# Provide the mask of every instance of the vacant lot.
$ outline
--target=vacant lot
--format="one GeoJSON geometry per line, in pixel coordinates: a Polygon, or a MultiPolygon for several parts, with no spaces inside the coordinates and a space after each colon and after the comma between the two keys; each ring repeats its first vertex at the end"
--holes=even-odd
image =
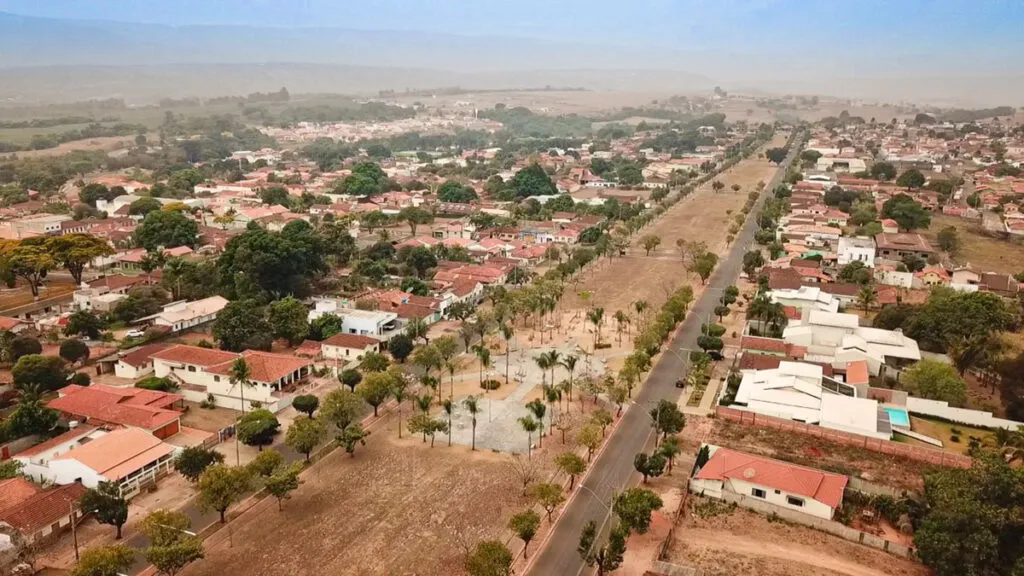
{"type": "Polygon", "coordinates": [[[980,223],[940,214],[933,214],[930,228],[922,233],[934,246],[938,245],[937,236],[940,231],[951,226],[958,229],[962,247],[954,260],[959,263],[968,263],[977,270],[988,272],[994,272],[1014,275],[1024,271],[1024,246],[1018,241],[1006,240],[992,236],[982,230],[980,223]]]}
{"type": "MultiPolygon", "coordinates": [[[[11,289],[3,288],[0,292],[0,312],[15,315],[15,309],[33,304],[35,301],[28,286],[19,280],[15,288],[11,289]]],[[[69,278],[62,278],[54,276],[49,279],[44,286],[40,287],[39,300],[43,301],[70,298],[70,294],[77,288],[69,278]]]]}
{"type": "MultiPolygon", "coordinates": [[[[706,242],[710,250],[724,256],[728,247],[726,243],[728,229],[759,181],[768,182],[777,168],[762,158],[751,157],[717,178],[726,186],[721,192],[714,193],[709,183],[678,203],[647,228],[639,232],[627,256],[604,261],[585,274],[575,291],[589,290],[593,295],[591,305],[604,307],[608,316],[618,310],[628,310],[633,301],[644,299],[655,309],[683,282],[690,282],[698,293],[701,285],[698,277],[686,271],[676,244],[677,240],[706,242]],[[660,246],[647,257],[638,239],[649,234],[657,235],[661,240],[660,246]],[[736,183],[742,188],[736,193],[730,188],[736,183]]],[[[568,307],[583,307],[576,295],[567,291],[568,307]]],[[[780,133],[768,146],[775,147],[785,145],[786,137],[780,133]]]]}
{"type": "Polygon", "coordinates": [[[703,519],[691,514],[686,515],[677,530],[669,550],[669,561],[675,564],[695,566],[702,570],[704,576],[731,576],[745,574],[764,576],[788,576],[796,574],[811,576],[923,576],[930,573],[923,565],[811,529],[782,522],[770,522],[763,516],[741,509],[736,509],[730,513],[703,519]]]}

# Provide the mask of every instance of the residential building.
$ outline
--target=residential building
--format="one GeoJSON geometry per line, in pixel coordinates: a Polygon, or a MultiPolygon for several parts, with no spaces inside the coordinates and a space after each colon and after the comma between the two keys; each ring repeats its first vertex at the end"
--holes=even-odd
{"type": "Polygon", "coordinates": [[[843,266],[856,261],[862,262],[866,266],[870,268],[874,267],[875,254],[876,248],[874,239],[867,237],[840,237],[838,244],[838,265],[843,266]]]}
{"type": "Polygon", "coordinates": [[[151,357],[155,353],[164,349],[168,348],[171,344],[161,343],[156,343],[134,348],[125,352],[120,354],[114,366],[114,372],[116,377],[134,380],[140,379],[153,373],[154,369],[153,361],[151,357]]]}
{"type": "Polygon", "coordinates": [[[192,302],[182,301],[176,302],[166,305],[162,311],[156,314],[139,319],[140,322],[150,322],[155,326],[163,326],[169,328],[171,332],[178,332],[214,321],[221,310],[227,306],[228,300],[220,296],[214,296],[192,302]]]}
{"type": "Polygon", "coordinates": [[[783,289],[771,290],[768,295],[772,301],[796,308],[802,313],[813,310],[833,313],[838,312],[840,305],[840,300],[817,286],[802,286],[796,289],[783,289]]]}
{"type": "Polygon", "coordinates": [[[345,333],[340,333],[325,339],[321,344],[321,356],[326,359],[349,362],[361,358],[365,353],[378,350],[381,344],[380,340],[367,336],[345,333]]]}
{"type": "Polygon", "coordinates": [[[14,458],[23,464],[23,474],[39,482],[50,482],[61,485],[80,483],[87,488],[95,488],[102,482],[116,482],[125,498],[130,498],[139,493],[143,487],[154,484],[159,477],[171,470],[173,457],[179,449],[138,428],[124,428],[108,431],[90,426],[79,426],[62,435],[15,455],[14,458]]]}
{"type": "Polygon", "coordinates": [[[936,251],[925,238],[919,234],[907,233],[883,233],[875,236],[875,241],[877,248],[877,252],[880,257],[892,260],[900,260],[909,255],[915,255],[925,260],[936,251]]]}
{"type": "Polygon", "coordinates": [[[765,501],[770,504],[797,511],[830,521],[841,506],[848,477],[736,451],[708,444],[709,459],[689,482],[690,492],[720,499],[726,493],[765,501]]]}
{"type": "Polygon", "coordinates": [[[98,427],[126,426],[141,429],[162,440],[179,433],[181,412],[174,407],[182,405],[183,396],[164,392],[132,387],[119,388],[96,383],[87,387],[70,384],[58,391],[59,397],[46,403],[48,407],[60,412],[63,420],[89,424],[98,427]]]}
{"type": "Polygon", "coordinates": [[[178,383],[185,400],[201,402],[211,398],[219,406],[241,411],[254,401],[273,412],[278,412],[291,404],[297,384],[309,374],[312,363],[309,359],[281,354],[249,350],[240,354],[224,351],[185,345],[176,345],[153,354],[155,377],[168,377],[178,383]],[[237,358],[243,358],[249,367],[251,384],[247,386],[231,382],[231,369],[237,358]]]}
{"type": "Polygon", "coordinates": [[[309,312],[308,318],[311,322],[326,314],[337,315],[342,321],[343,333],[369,336],[383,340],[387,340],[401,328],[396,311],[362,310],[346,307],[349,303],[331,298],[323,298],[316,300],[314,309],[309,312]]]}
{"type": "Polygon", "coordinates": [[[0,551],[7,545],[13,544],[11,532],[16,532],[22,544],[39,545],[51,541],[70,527],[73,517],[76,521],[83,515],[78,510],[77,502],[87,490],[81,483],[73,483],[44,490],[39,489],[21,477],[0,481],[0,529],[0,551]]]}
{"type": "Polygon", "coordinates": [[[850,314],[833,314],[811,311],[803,319],[791,321],[784,331],[783,338],[786,342],[807,347],[805,360],[836,365],[861,360],[867,361],[872,376],[879,376],[886,370],[897,372],[906,366],[920,360],[921,356],[917,342],[906,336],[899,330],[892,331],[859,326],[858,316],[850,314]]]}

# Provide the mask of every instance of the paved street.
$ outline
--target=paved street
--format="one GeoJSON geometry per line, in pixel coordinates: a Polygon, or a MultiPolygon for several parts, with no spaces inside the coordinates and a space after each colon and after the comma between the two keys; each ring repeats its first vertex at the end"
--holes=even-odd
{"type": "MultiPolygon", "coordinates": [[[[628,410],[584,482],[579,493],[563,512],[548,543],[539,553],[529,573],[538,576],[575,576],[582,572],[585,566],[576,550],[580,532],[587,522],[593,519],[604,532],[611,516],[610,505],[614,495],[640,478],[633,468],[633,457],[653,443],[652,429],[649,411],[661,398],[677,402],[681,391],[673,384],[684,372],[685,348],[695,348],[701,322],[711,314],[722,291],[738,277],[742,267],[743,254],[752,242],[757,229],[756,218],[748,218],[744,227],[709,282],[709,286],[693,307],[669,344],[670,352],[662,355],[636,398],[634,409],[628,410]]],[[[794,148],[761,194],[755,213],[785,176],[789,163],[794,159],[794,148]]]]}

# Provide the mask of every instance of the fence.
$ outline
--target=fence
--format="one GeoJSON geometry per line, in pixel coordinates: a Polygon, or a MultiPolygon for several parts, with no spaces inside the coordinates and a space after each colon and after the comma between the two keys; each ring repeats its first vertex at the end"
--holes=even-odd
{"type": "Polygon", "coordinates": [[[880,402],[905,406],[909,395],[904,391],[884,388],[868,387],[867,392],[867,398],[879,401],[880,402]]]}
{"type": "Polygon", "coordinates": [[[1024,424],[1011,420],[994,417],[992,413],[982,411],[951,407],[947,402],[911,397],[907,399],[906,406],[911,413],[937,417],[956,423],[987,428],[1002,428],[1013,431],[1024,424]]]}
{"type": "Polygon", "coordinates": [[[894,555],[906,558],[913,556],[913,550],[908,547],[852,528],[835,521],[823,519],[800,512],[771,504],[761,500],[730,492],[723,492],[722,499],[762,514],[774,516],[790,522],[810,527],[847,540],[889,552],[894,555]]]}
{"type": "Polygon", "coordinates": [[[840,445],[857,447],[880,453],[943,466],[963,468],[970,468],[972,460],[970,457],[946,452],[942,450],[915,446],[824,428],[818,426],[720,406],[716,410],[717,416],[729,421],[770,429],[807,435],[840,445]]]}

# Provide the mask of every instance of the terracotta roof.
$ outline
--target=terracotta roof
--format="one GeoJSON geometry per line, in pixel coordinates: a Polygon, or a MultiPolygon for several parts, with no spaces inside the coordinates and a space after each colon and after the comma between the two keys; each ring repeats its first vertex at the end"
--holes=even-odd
{"type": "Polygon", "coordinates": [[[238,355],[232,352],[204,348],[186,345],[176,345],[151,355],[151,358],[200,366],[210,366],[234,360],[238,355]]]}
{"type": "Polygon", "coordinates": [[[172,345],[165,343],[156,343],[139,347],[131,350],[119,358],[119,361],[137,368],[144,366],[152,362],[151,357],[153,354],[166,349],[172,345]]]}
{"type": "MultiPolygon", "coordinates": [[[[250,371],[250,379],[257,382],[272,383],[302,368],[311,364],[310,360],[293,356],[259,351],[247,350],[240,355],[245,359],[250,371]]],[[[206,371],[211,373],[229,376],[235,357],[225,362],[207,367],[206,371]]]]}
{"type": "Polygon", "coordinates": [[[17,453],[15,456],[20,457],[27,457],[36,455],[61,444],[72,441],[77,438],[84,436],[95,430],[95,426],[81,425],[39,444],[17,453]]]}
{"type": "Polygon", "coordinates": [[[46,491],[38,492],[29,498],[16,505],[0,510],[0,520],[9,524],[23,533],[30,534],[55,523],[59,520],[70,516],[71,506],[78,501],[87,490],[82,484],[77,482],[56,487],[46,491]]]}
{"type": "Polygon", "coordinates": [[[61,396],[47,403],[48,407],[73,416],[100,420],[104,422],[153,430],[180,419],[180,413],[167,407],[184,398],[180,395],[138,388],[118,388],[97,384],[89,387],[70,385],[60,390],[61,396]]]}
{"type": "Polygon", "coordinates": [[[324,340],[321,344],[332,346],[355,349],[365,349],[369,347],[375,347],[379,345],[379,341],[370,337],[361,335],[340,333],[324,340]]]}
{"type": "Polygon", "coordinates": [[[21,319],[2,316],[0,316],[0,331],[5,331],[9,330],[22,323],[21,319]]]}
{"type": "Polygon", "coordinates": [[[34,485],[23,478],[17,477],[0,481],[0,511],[5,510],[13,506],[17,506],[35,494],[39,491],[34,485]]]}
{"type": "Polygon", "coordinates": [[[935,251],[924,237],[919,234],[909,233],[883,233],[875,236],[876,245],[881,250],[899,250],[930,253],[935,251]]]}
{"type": "Polygon", "coordinates": [[[137,428],[120,428],[54,458],[54,460],[73,459],[90,468],[111,481],[118,480],[147,465],[173,453],[174,447],[137,428]]]}
{"type": "Polygon", "coordinates": [[[771,338],[750,336],[744,336],[741,341],[741,349],[746,350],[756,350],[766,352],[772,352],[785,354],[787,350],[786,342],[784,340],[771,338]]]}
{"type": "Polygon", "coordinates": [[[781,362],[788,360],[784,357],[753,353],[743,353],[740,358],[739,367],[740,370],[766,370],[778,368],[781,362]]]}
{"type": "Polygon", "coordinates": [[[703,480],[718,480],[735,479],[761,486],[815,499],[833,508],[840,506],[848,480],[846,476],[821,471],[735,451],[719,447],[698,474],[696,478],[703,480]]]}
{"type": "Polygon", "coordinates": [[[311,340],[304,340],[301,345],[296,348],[294,354],[298,356],[315,357],[320,355],[322,350],[322,342],[311,340]]]}
{"type": "Polygon", "coordinates": [[[867,362],[864,359],[847,363],[845,378],[847,384],[867,384],[869,381],[869,375],[867,362]]]}

